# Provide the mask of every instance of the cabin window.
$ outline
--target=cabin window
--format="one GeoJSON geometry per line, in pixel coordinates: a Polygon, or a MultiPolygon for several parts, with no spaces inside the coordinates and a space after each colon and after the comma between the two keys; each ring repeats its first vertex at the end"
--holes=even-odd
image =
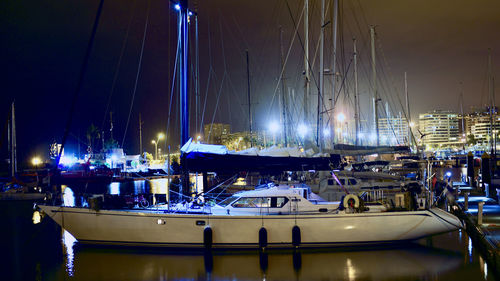
{"type": "Polygon", "coordinates": [[[270,208],[268,207],[275,208],[281,208],[288,202],[288,198],[284,197],[263,197],[265,198],[257,197],[244,197],[239,199],[231,205],[233,206],[231,207],[238,208],[270,208]]]}
{"type": "Polygon", "coordinates": [[[225,207],[236,200],[236,199],[240,197],[235,196],[231,196],[227,198],[219,203],[218,204],[219,206],[224,207],[225,207]]]}
{"type": "Polygon", "coordinates": [[[334,185],[335,184],[333,179],[328,179],[328,185],[334,185]]]}
{"type": "Polygon", "coordinates": [[[261,207],[263,202],[263,198],[257,197],[243,197],[239,199],[234,203],[233,202],[232,207],[237,208],[256,208],[261,207]]]}
{"type": "Polygon", "coordinates": [[[357,183],[358,182],[354,179],[348,179],[349,185],[356,185],[357,183]]]}
{"type": "Polygon", "coordinates": [[[281,208],[288,202],[288,198],[284,197],[271,197],[271,208],[281,208]]]}

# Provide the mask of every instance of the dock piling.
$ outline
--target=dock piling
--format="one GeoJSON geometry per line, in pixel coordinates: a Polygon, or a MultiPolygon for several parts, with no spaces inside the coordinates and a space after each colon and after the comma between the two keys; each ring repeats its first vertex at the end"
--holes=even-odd
{"type": "Polygon", "coordinates": [[[484,202],[479,202],[478,205],[478,211],[477,215],[478,219],[478,225],[481,226],[483,221],[483,208],[484,202]]]}
{"type": "Polygon", "coordinates": [[[464,210],[467,211],[468,209],[468,200],[469,194],[470,193],[466,192],[464,194],[464,210]]]}

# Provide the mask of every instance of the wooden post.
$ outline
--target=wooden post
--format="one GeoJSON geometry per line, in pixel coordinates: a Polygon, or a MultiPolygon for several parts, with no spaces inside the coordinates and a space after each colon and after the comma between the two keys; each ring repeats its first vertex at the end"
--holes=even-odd
{"type": "Polygon", "coordinates": [[[468,209],[468,197],[469,193],[467,191],[464,195],[464,210],[467,211],[468,209]]]}
{"type": "Polygon", "coordinates": [[[483,208],[484,202],[479,202],[478,205],[478,214],[477,212],[478,220],[478,224],[479,226],[482,225],[483,221],[483,208]]]}

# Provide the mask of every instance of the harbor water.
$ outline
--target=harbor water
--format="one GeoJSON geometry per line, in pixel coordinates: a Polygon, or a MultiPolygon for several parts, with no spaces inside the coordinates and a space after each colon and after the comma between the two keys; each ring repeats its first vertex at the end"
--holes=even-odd
{"type": "MultiPolygon", "coordinates": [[[[270,250],[264,253],[257,251],[231,251],[191,252],[183,250],[172,250],[145,248],[93,247],[82,245],[69,233],[55,224],[52,220],[45,218],[38,224],[32,223],[33,203],[29,201],[0,201],[0,219],[3,226],[1,232],[2,280],[455,280],[500,280],[481,256],[464,230],[456,231],[422,239],[411,243],[386,245],[380,247],[282,250],[270,250]]],[[[80,192],[88,192],[93,188],[100,189],[107,194],[123,195],[128,194],[166,194],[168,191],[166,178],[152,181],[139,181],[128,183],[114,183],[105,186],[65,187],[62,196],[65,205],[78,204],[80,192]]]]}

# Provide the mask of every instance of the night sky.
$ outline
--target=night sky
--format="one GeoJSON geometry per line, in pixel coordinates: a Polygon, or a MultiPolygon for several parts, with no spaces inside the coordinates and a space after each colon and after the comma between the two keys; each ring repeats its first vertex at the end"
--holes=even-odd
{"type": "MultiPolygon", "coordinates": [[[[459,95],[463,88],[465,110],[488,103],[487,76],[488,47],[492,49],[493,75],[500,73],[500,2],[495,0],[402,1],[398,0],[354,0],[340,1],[342,10],[338,44],[337,71],[343,74],[348,69],[345,81],[345,90],[352,90],[352,70],[349,65],[352,55],[352,36],[358,39],[361,107],[368,109],[371,92],[370,83],[369,24],[376,25],[378,68],[381,99],[390,103],[391,110],[401,111],[398,98],[404,102],[403,87],[403,72],[407,72],[412,118],[423,112],[434,109],[459,110],[459,95]]],[[[139,150],[139,112],[143,120],[143,142],[146,150],[152,151],[151,139],[160,131],[166,131],[169,118],[168,141],[175,148],[179,142],[178,108],[175,88],[174,98],[170,101],[176,46],[176,14],[169,1],[106,0],[68,140],[67,152],[76,152],[78,137],[86,142],[86,131],[91,123],[102,128],[109,137],[109,113],[105,115],[109,98],[109,111],[113,112],[113,136],[128,154],[137,154],[139,150]],[[148,23],[141,68],[127,132],[124,136],[136,78],[146,17],[148,23]],[[111,90],[116,75],[116,81],[112,95],[111,90]]],[[[248,125],[246,63],[245,50],[249,50],[253,109],[255,129],[264,129],[268,121],[279,117],[278,101],[280,68],[280,25],[283,31],[282,40],[284,53],[290,52],[284,72],[287,88],[294,89],[296,103],[302,103],[303,81],[303,54],[300,42],[304,40],[300,17],[303,1],[283,1],[256,0],[248,1],[210,0],[189,2],[194,11],[196,2],[199,18],[201,116],[203,112],[203,123],[218,122],[231,123],[233,131],[247,130],[248,125]],[[293,44],[294,22],[301,26],[293,44]]],[[[46,156],[50,141],[61,141],[99,1],[63,0],[40,1],[28,0],[5,0],[0,2],[0,59],[3,70],[0,77],[2,124],[6,121],[10,104],[15,98],[19,156],[21,162],[36,154],[46,156]]],[[[320,0],[311,0],[310,5],[310,45],[313,68],[318,74],[319,55],[315,56],[319,30],[320,0]]],[[[325,26],[325,68],[331,69],[331,39],[332,23],[325,26]]],[[[196,122],[193,100],[191,114],[191,133],[195,133],[196,123],[201,124],[201,117],[196,122]]],[[[341,92],[338,101],[338,109],[349,104],[350,97],[341,92]]],[[[6,159],[6,135],[2,130],[2,157],[6,159]]],[[[330,87],[332,77],[326,76],[325,87],[330,87]]],[[[300,109],[289,109],[298,116],[300,109]]],[[[326,21],[332,20],[329,10],[326,21]]]]}

